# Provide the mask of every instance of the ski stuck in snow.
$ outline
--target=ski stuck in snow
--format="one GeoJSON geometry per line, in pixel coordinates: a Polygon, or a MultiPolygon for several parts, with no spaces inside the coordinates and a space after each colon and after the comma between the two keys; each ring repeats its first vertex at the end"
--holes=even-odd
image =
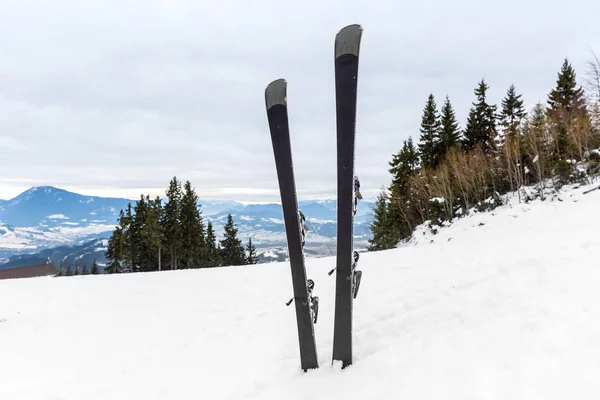
{"type": "Polygon", "coordinates": [[[273,148],[284,218],[294,295],[286,305],[295,302],[301,362],[302,370],[318,368],[318,364],[314,328],[314,324],[317,320],[318,298],[313,298],[312,293],[314,286],[314,281],[307,279],[303,249],[305,240],[306,228],[303,215],[298,209],[290,139],[287,106],[287,82],[283,79],[279,79],[270,83],[265,90],[265,97],[267,113],[273,148]]]}
{"type": "Polygon", "coordinates": [[[354,173],[356,112],[357,96],[357,82],[360,44],[363,28],[359,25],[350,25],[340,30],[336,36],[334,53],[337,136],[337,236],[335,309],[332,362],[341,362],[343,368],[352,364],[352,334],[353,300],[355,298],[362,273],[357,274],[356,267],[358,255],[353,248],[353,224],[358,202],[361,197],[359,189],[360,184],[354,173]]]}

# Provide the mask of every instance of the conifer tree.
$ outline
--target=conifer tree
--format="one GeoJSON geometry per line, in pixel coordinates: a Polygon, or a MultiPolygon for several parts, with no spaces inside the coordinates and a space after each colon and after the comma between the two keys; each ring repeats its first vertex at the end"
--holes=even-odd
{"type": "Polygon", "coordinates": [[[502,142],[507,139],[512,139],[518,137],[519,133],[519,127],[526,114],[523,104],[522,95],[516,93],[516,89],[514,85],[511,85],[508,90],[506,95],[501,104],[502,108],[500,115],[500,123],[503,128],[503,135],[502,142]]]}
{"type": "Polygon", "coordinates": [[[121,210],[119,220],[119,225],[122,231],[122,266],[124,270],[131,272],[135,271],[137,249],[136,248],[136,240],[133,226],[134,212],[131,204],[129,202],[125,211],[121,210]]]}
{"type": "Polygon", "coordinates": [[[75,267],[74,271],[74,275],[77,276],[81,274],[81,272],[80,268],[78,264],[76,264],[75,267]]]}
{"type": "Polygon", "coordinates": [[[82,268],[81,273],[83,275],[89,275],[90,273],[90,271],[86,263],[85,262],[82,268]]]}
{"type": "Polygon", "coordinates": [[[582,87],[577,88],[576,75],[574,70],[566,58],[563,63],[556,82],[556,86],[550,93],[548,97],[548,106],[547,115],[549,122],[554,126],[556,141],[555,146],[556,150],[555,155],[556,159],[563,160],[569,157],[571,151],[568,137],[569,129],[577,118],[589,121],[589,117],[586,106],[584,91],[582,87]]]}
{"type": "Polygon", "coordinates": [[[99,269],[96,258],[94,257],[90,273],[94,275],[100,274],[99,273],[99,269]]]}
{"type": "Polygon", "coordinates": [[[201,214],[198,203],[198,197],[191,185],[189,179],[184,185],[184,192],[181,201],[180,215],[181,231],[181,258],[183,268],[191,268],[205,266],[206,262],[206,248],[204,227],[201,214]]]}
{"type": "Polygon", "coordinates": [[[389,171],[392,175],[392,183],[390,188],[392,192],[392,196],[396,196],[400,193],[406,193],[408,189],[408,182],[411,174],[418,168],[419,160],[419,156],[417,150],[414,145],[411,136],[408,139],[404,141],[401,149],[398,154],[394,155],[392,161],[389,163],[390,167],[389,171]]]}
{"type": "Polygon", "coordinates": [[[523,184],[522,151],[522,137],[521,132],[523,119],[526,115],[521,94],[517,94],[515,86],[511,85],[508,90],[506,95],[501,104],[502,108],[499,117],[502,130],[498,137],[497,145],[499,150],[501,150],[504,161],[504,170],[508,175],[508,182],[512,192],[523,184]]]}
{"type": "Polygon", "coordinates": [[[134,255],[133,259],[134,265],[133,272],[141,270],[142,271],[147,271],[151,270],[151,262],[149,258],[148,244],[144,230],[146,229],[147,220],[147,216],[149,205],[147,199],[144,195],[141,195],[134,208],[134,214],[131,218],[129,238],[131,248],[134,255]]]}
{"type": "Polygon", "coordinates": [[[210,266],[219,266],[220,264],[219,260],[220,252],[217,248],[217,242],[215,233],[213,228],[212,221],[209,220],[207,224],[206,244],[207,246],[207,264],[210,266]]]}
{"type": "Polygon", "coordinates": [[[370,245],[368,248],[369,251],[378,251],[393,248],[398,242],[398,235],[395,227],[396,225],[392,219],[392,217],[388,207],[389,200],[385,190],[381,190],[377,198],[375,206],[373,210],[374,218],[370,225],[370,229],[372,233],[372,237],[369,241],[370,245]]]}
{"type": "Polygon", "coordinates": [[[439,148],[437,152],[437,159],[439,163],[442,160],[451,148],[460,145],[460,138],[461,134],[459,129],[459,125],[456,118],[455,113],[448,96],[446,96],[444,104],[441,110],[440,125],[440,133],[439,148]]]}
{"type": "Polygon", "coordinates": [[[257,264],[258,263],[258,259],[256,249],[252,242],[251,236],[248,240],[248,244],[246,248],[247,257],[245,262],[249,265],[257,264]]]}
{"type": "Polygon", "coordinates": [[[571,117],[573,112],[585,107],[585,99],[583,87],[577,87],[576,76],[575,72],[567,58],[563,63],[556,82],[556,87],[550,93],[548,97],[548,116],[553,122],[562,123],[567,123],[567,119],[571,117]]]}
{"type": "Polygon", "coordinates": [[[463,139],[463,147],[467,150],[474,149],[477,145],[481,145],[482,151],[487,155],[496,149],[495,142],[497,133],[496,128],[496,106],[488,104],[487,99],[487,91],[489,87],[483,79],[478,85],[474,92],[477,98],[477,101],[470,110],[468,117],[463,139]]]}
{"type": "MultiPolygon", "coordinates": [[[[393,156],[389,171],[392,175],[392,183],[390,187],[390,192],[391,198],[384,194],[385,202],[380,198],[380,217],[376,218],[375,222],[379,224],[375,229],[387,229],[383,238],[393,238],[393,245],[396,245],[399,239],[404,236],[407,216],[403,206],[411,196],[411,180],[414,174],[418,171],[419,165],[419,158],[418,153],[410,137],[403,142],[402,148],[398,154],[393,156]],[[383,203],[388,202],[385,213],[384,213],[383,203]]],[[[389,242],[385,242],[389,244],[383,246],[390,246],[389,242]]]]}
{"type": "Polygon", "coordinates": [[[67,264],[65,271],[65,276],[71,276],[73,275],[73,271],[70,264],[67,264]]]}
{"type": "Polygon", "coordinates": [[[147,208],[145,226],[143,231],[144,239],[147,244],[148,255],[147,256],[151,263],[150,270],[162,270],[162,247],[164,239],[163,227],[161,223],[161,220],[163,212],[162,202],[159,196],[150,201],[149,196],[147,198],[148,207],[147,208]]]}
{"type": "Polygon", "coordinates": [[[178,261],[182,246],[182,235],[180,218],[181,200],[182,196],[181,185],[177,178],[173,177],[170,182],[169,187],[166,191],[167,201],[163,209],[162,223],[165,245],[169,258],[169,262],[171,270],[178,269],[178,261]]]}
{"type": "Polygon", "coordinates": [[[424,107],[420,131],[421,133],[419,145],[418,144],[421,162],[423,167],[430,168],[434,168],[437,166],[438,158],[436,153],[440,142],[440,122],[436,104],[433,94],[430,94],[424,107]]]}
{"type": "MultiPolygon", "coordinates": [[[[106,273],[118,273],[123,272],[122,263],[124,256],[124,235],[123,230],[121,226],[117,226],[108,241],[107,249],[106,253],[107,265],[105,269],[106,273]]],[[[123,214],[122,209],[120,214],[123,214]]]]}
{"type": "Polygon", "coordinates": [[[224,227],[224,239],[220,241],[221,247],[221,254],[223,265],[227,266],[238,265],[244,265],[246,261],[245,250],[237,236],[238,230],[235,225],[231,214],[228,214],[226,225],[224,227]]]}
{"type": "Polygon", "coordinates": [[[547,126],[547,114],[545,109],[542,104],[538,103],[534,107],[530,117],[525,121],[524,128],[524,145],[529,156],[526,161],[528,165],[528,170],[532,172],[531,181],[539,183],[540,193],[543,200],[544,196],[544,181],[547,177],[547,171],[549,151],[548,146],[551,144],[548,137],[547,126]]]}

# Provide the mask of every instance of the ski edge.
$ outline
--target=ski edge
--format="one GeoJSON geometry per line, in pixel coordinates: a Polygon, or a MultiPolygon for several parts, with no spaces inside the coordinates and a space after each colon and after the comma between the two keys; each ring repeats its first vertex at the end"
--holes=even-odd
{"type": "Polygon", "coordinates": [[[276,105],[282,105],[287,106],[287,81],[282,78],[273,81],[266,87],[265,92],[265,101],[267,110],[276,105]]]}
{"type": "Polygon", "coordinates": [[[360,45],[362,34],[363,29],[361,25],[357,24],[352,24],[354,25],[349,25],[341,29],[337,34],[335,40],[335,57],[336,59],[346,54],[351,54],[358,57],[359,55],[360,45]]]}

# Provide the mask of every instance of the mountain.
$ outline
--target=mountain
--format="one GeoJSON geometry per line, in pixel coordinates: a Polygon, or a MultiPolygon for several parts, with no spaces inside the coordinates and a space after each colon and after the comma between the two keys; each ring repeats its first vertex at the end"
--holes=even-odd
{"type": "Polygon", "coordinates": [[[0,204],[0,262],[7,261],[9,257],[20,254],[35,253],[41,250],[63,245],[72,245],[84,240],[95,238],[107,238],[117,222],[119,211],[125,207],[130,200],[118,198],[107,198],[91,196],[86,196],[49,186],[41,186],[32,188],[9,200],[3,200],[0,204]]]}
{"type": "Polygon", "coordinates": [[[43,250],[34,254],[21,254],[12,256],[5,264],[0,264],[0,270],[10,268],[19,267],[44,263],[49,259],[58,268],[62,265],[78,265],[82,268],[85,264],[90,268],[95,258],[100,267],[106,264],[105,254],[108,239],[93,239],[95,240],[83,241],[69,246],[65,245],[43,250]]]}
{"type": "Polygon", "coordinates": [[[227,210],[235,210],[243,208],[244,206],[242,203],[234,201],[210,200],[205,200],[200,202],[201,206],[201,211],[203,215],[212,215],[220,213],[227,210]]]}
{"type": "Polygon", "coordinates": [[[119,211],[126,206],[129,200],[118,198],[107,198],[91,196],[85,196],[49,186],[33,187],[14,198],[3,203],[0,212],[0,220],[3,224],[18,227],[28,227],[39,226],[43,227],[88,225],[86,223],[107,224],[114,224],[117,220],[119,211]]]}
{"type": "MultiPolygon", "coordinates": [[[[135,200],[82,195],[50,186],[31,187],[11,200],[0,200],[0,264],[8,262],[12,256],[28,254],[33,259],[46,258],[45,250],[63,246],[80,246],[83,242],[98,239],[108,239],[117,223],[120,210],[126,208],[128,203],[134,204],[135,200]]],[[[245,242],[251,237],[258,250],[260,259],[271,260],[281,260],[285,255],[287,247],[281,205],[276,203],[260,204],[244,204],[236,201],[218,200],[201,200],[199,204],[203,217],[213,222],[217,236],[221,238],[227,215],[231,213],[239,229],[239,236],[245,242]]],[[[308,220],[309,233],[307,237],[306,252],[310,257],[335,254],[336,218],[336,200],[300,201],[299,205],[308,220]]],[[[370,232],[368,225],[373,203],[362,201],[355,219],[355,243],[358,248],[366,247],[370,232]]]]}

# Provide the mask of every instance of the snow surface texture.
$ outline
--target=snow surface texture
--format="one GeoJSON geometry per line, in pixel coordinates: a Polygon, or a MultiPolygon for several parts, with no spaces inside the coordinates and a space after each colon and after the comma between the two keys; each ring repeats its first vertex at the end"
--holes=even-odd
{"type": "Polygon", "coordinates": [[[0,281],[0,399],[38,400],[223,399],[499,399],[600,399],[600,245],[599,224],[600,190],[582,196],[583,188],[562,193],[562,200],[507,205],[486,214],[476,214],[457,221],[434,236],[421,235],[421,239],[397,249],[362,255],[359,266],[364,273],[354,315],[354,365],[343,371],[331,363],[335,278],[326,276],[335,263],[335,258],[307,259],[309,276],[316,281],[315,294],[320,297],[320,313],[316,333],[321,369],[301,373],[294,308],[283,305],[292,294],[289,266],[282,262],[256,266],[111,276],[89,276],[0,281]]]}
{"type": "Polygon", "coordinates": [[[10,228],[0,224],[0,250],[12,249],[29,250],[33,250],[38,249],[41,243],[48,247],[70,244],[82,237],[109,232],[114,230],[114,225],[100,224],[93,223],[86,226],[78,227],[76,223],[63,223],[68,226],[63,226],[41,229],[34,227],[14,228],[10,228]]]}

